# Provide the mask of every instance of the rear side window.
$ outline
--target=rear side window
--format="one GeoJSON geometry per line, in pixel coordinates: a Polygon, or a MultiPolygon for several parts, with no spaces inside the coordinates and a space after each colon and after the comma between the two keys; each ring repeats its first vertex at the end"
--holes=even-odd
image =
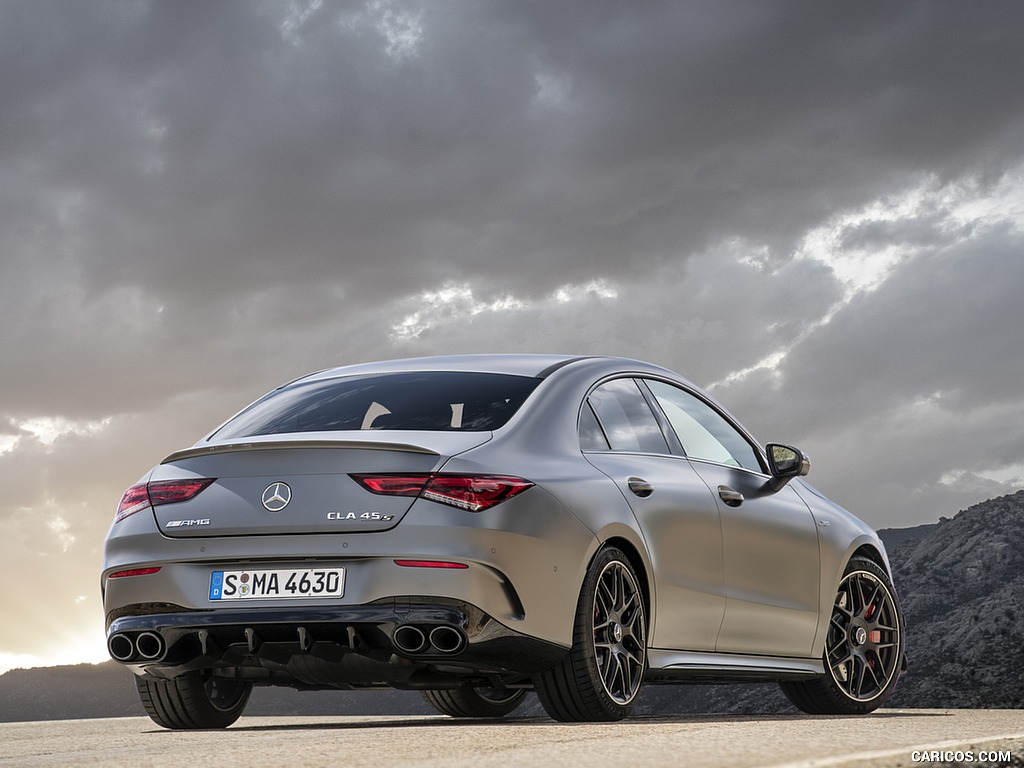
{"type": "Polygon", "coordinates": [[[211,439],[231,439],[273,434],[355,430],[490,431],[503,426],[519,408],[540,382],[537,378],[500,374],[463,372],[415,372],[339,378],[297,384],[274,392],[254,404],[223,426],[211,439]]]}
{"type": "Polygon", "coordinates": [[[592,450],[600,450],[605,451],[610,450],[610,446],[596,417],[589,403],[584,403],[580,413],[579,426],[579,436],[580,448],[585,451],[592,450]]]}
{"type": "Polygon", "coordinates": [[[669,448],[653,413],[635,381],[631,379],[618,379],[599,386],[590,395],[589,402],[599,420],[612,451],[634,451],[652,453],[670,453],[669,448]]]}

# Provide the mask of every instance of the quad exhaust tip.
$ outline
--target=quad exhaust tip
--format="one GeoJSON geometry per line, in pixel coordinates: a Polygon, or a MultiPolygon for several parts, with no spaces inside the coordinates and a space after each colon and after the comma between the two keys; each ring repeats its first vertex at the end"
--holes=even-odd
{"type": "MultiPolygon", "coordinates": [[[[460,629],[447,625],[427,626],[423,627],[404,623],[393,630],[392,639],[394,646],[402,653],[411,656],[429,654],[453,655],[463,651],[467,645],[467,638],[460,629]]],[[[122,663],[159,662],[164,660],[168,650],[166,641],[158,632],[149,630],[140,632],[116,632],[107,639],[108,652],[113,659],[122,663]]],[[[312,644],[307,633],[300,631],[300,643],[305,651],[312,644]]]]}
{"type": "Polygon", "coordinates": [[[127,633],[115,633],[108,638],[107,645],[110,656],[117,661],[124,663],[140,661],[159,661],[165,656],[167,648],[163,637],[157,632],[147,631],[134,635],[127,633]]]}
{"type": "Polygon", "coordinates": [[[405,654],[413,655],[430,653],[453,654],[460,652],[465,648],[467,641],[463,633],[456,628],[445,625],[441,625],[430,628],[423,628],[409,624],[398,626],[393,632],[392,639],[396,647],[405,654]]]}

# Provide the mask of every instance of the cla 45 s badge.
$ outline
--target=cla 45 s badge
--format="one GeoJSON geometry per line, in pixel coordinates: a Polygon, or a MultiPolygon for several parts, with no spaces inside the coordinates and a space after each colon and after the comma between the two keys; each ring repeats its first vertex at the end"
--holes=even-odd
{"type": "Polygon", "coordinates": [[[362,512],[364,513],[331,511],[327,513],[326,518],[331,521],[356,521],[360,520],[367,521],[381,521],[386,522],[394,519],[394,515],[387,514],[383,514],[379,512],[362,512]]]}

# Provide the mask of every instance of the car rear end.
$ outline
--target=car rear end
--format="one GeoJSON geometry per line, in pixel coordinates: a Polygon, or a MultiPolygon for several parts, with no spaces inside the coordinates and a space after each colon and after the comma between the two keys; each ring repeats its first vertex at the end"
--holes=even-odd
{"type": "Polygon", "coordinates": [[[455,685],[464,678],[511,677],[548,666],[564,652],[565,644],[538,596],[538,575],[530,563],[555,561],[566,552],[585,552],[593,535],[533,480],[494,467],[469,473],[445,471],[452,458],[466,456],[494,439],[542,381],[517,374],[432,373],[322,377],[273,392],[192,448],[171,455],[125,493],[107,540],[102,578],[110,655],[141,674],[169,678],[196,670],[212,670],[260,683],[340,688],[383,685],[430,689],[455,685]]]}

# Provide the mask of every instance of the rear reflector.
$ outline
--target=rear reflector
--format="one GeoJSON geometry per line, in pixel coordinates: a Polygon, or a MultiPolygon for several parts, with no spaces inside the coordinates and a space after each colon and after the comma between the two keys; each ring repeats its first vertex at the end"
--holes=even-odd
{"type": "Polygon", "coordinates": [[[494,475],[420,474],[352,474],[352,479],[374,494],[419,497],[472,512],[479,512],[493,507],[532,487],[533,483],[518,477],[494,475]]]}
{"type": "Polygon", "coordinates": [[[122,497],[115,518],[115,524],[140,511],[157,505],[176,503],[190,500],[216,480],[211,478],[198,478],[196,479],[155,481],[137,484],[129,488],[122,497]]]}
{"type": "Polygon", "coordinates": [[[445,561],[417,560],[399,560],[397,559],[393,561],[398,565],[402,567],[432,568],[445,569],[468,569],[468,564],[445,561]]]}
{"type": "Polygon", "coordinates": [[[145,567],[147,568],[130,569],[116,572],[109,575],[108,578],[112,579],[137,576],[151,575],[160,571],[162,567],[145,567]]]}

